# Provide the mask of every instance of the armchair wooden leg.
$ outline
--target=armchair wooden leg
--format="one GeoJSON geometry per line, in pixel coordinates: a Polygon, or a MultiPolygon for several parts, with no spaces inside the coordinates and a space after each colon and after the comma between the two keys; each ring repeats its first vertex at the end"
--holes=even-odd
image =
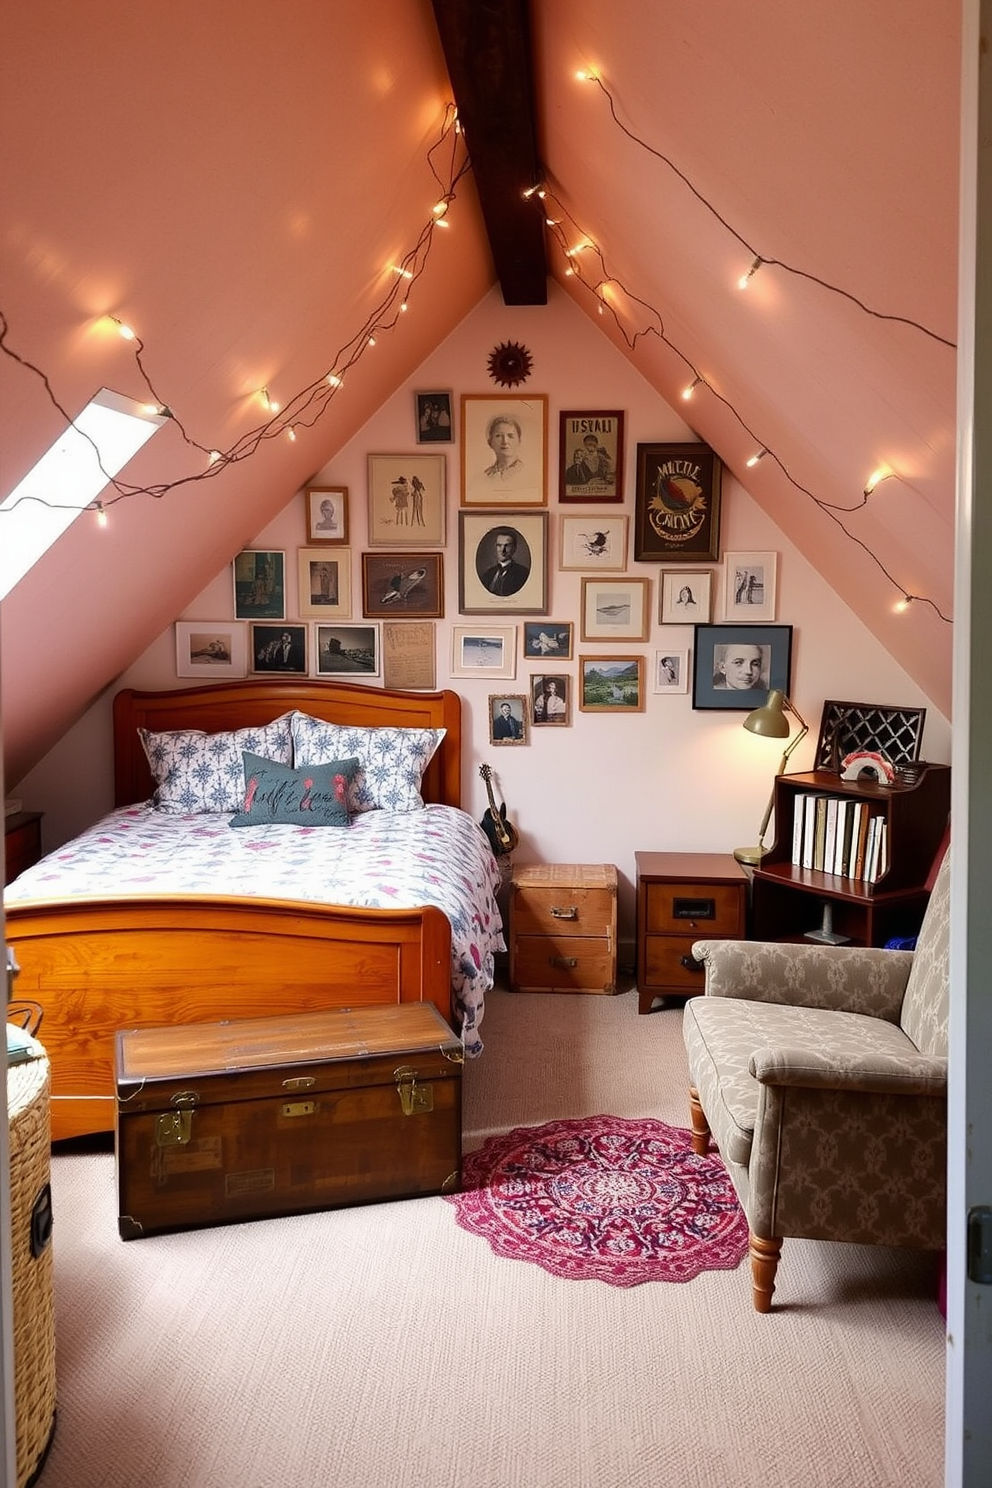
{"type": "Polygon", "coordinates": [[[752,1294],[754,1309],[760,1313],[769,1313],[771,1309],[775,1278],[782,1247],[782,1238],[762,1238],[751,1231],[749,1237],[752,1278],[752,1294]]]}
{"type": "Polygon", "coordinates": [[[690,1085],[689,1092],[689,1103],[692,1132],[690,1144],[693,1152],[698,1155],[704,1156],[708,1154],[711,1134],[707,1119],[700,1104],[697,1090],[690,1085]]]}

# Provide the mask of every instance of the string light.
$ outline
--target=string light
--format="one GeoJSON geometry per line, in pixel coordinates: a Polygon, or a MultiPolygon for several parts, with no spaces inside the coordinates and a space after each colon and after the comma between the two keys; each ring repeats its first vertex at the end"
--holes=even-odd
{"type": "Polygon", "coordinates": [[[280,404],[271,398],[268,387],[261,388],[260,396],[264,406],[270,413],[278,413],[280,409],[280,404]]]}
{"type": "Polygon", "coordinates": [[[295,425],[289,425],[286,431],[289,441],[295,443],[297,439],[297,435],[295,425]]]}
{"type": "Polygon", "coordinates": [[[760,256],[756,256],[745,274],[738,279],[738,287],[743,290],[747,288],[752,278],[761,267],[764,261],[760,256]]]}
{"type": "Polygon", "coordinates": [[[105,529],[108,525],[108,516],[101,500],[96,500],[95,505],[96,520],[98,527],[105,529]]]}
{"type": "Polygon", "coordinates": [[[768,452],[767,448],[763,448],[751,455],[746,461],[747,467],[752,468],[758,464],[765,456],[768,452]]]}
{"type": "Polygon", "coordinates": [[[918,596],[907,594],[903,595],[901,599],[894,604],[893,608],[894,612],[901,614],[906,612],[914,601],[918,596]]]}
{"type": "Polygon", "coordinates": [[[864,488],[864,496],[868,497],[872,495],[876,488],[881,482],[889,479],[894,476],[894,472],[885,467],[880,467],[872,472],[867,481],[864,488]]]}
{"type": "Polygon", "coordinates": [[[122,339],[133,342],[137,340],[136,332],[128,325],[115,316],[110,317],[117,328],[118,333],[122,339]]]}
{"type": "Polygon", "coordinates": [[[692,399],[696,388],[702,383],[702,378],[697,375],[683,390],[681,396],[683,400],[687,401],[692,399]]]}

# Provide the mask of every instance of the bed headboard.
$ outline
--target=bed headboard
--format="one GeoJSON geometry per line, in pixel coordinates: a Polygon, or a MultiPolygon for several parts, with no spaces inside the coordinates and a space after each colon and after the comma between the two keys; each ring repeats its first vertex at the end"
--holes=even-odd
{"type": "Polygon", "coordinates": [[[113,709],[115,801],[117,807],[150,798],[154,785],[137,729],[142,727],[157,731],[188,729],[219,732],[268,722],[296,708],[328,722],[373,726],[446,728],[446,735],[423,776],[422,791],[425,801],[458,806],[461,801],[461,699],[454,691],[416,692],[386,690],[359,684],[322,680],[265,678],[151,692],[124,689],[115,696],[113,709]]]}

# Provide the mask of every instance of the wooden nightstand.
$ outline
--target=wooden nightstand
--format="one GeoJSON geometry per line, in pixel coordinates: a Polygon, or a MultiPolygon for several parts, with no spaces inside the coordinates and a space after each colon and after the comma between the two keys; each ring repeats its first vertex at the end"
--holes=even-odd
{"type": "Polygon", "coordinates": [[[38,861],[41,856],[41,823],[43,812],[20,811],[5,817],[5,884],[10,883],[15,877],[38,861]]]}
{"type": "Polygon", "coordinates": [[[570,992],[614,994],[617,982],[617,869],[611,864],[528,865],[514,870],[511,880],[509,910],[510,938],[510,990],[521,992],[570,992]]]}
{"type": "Polygon", "coordinates": [[[637,977],[639,1014],[649,1012],[656,997],[695,995],[703,991],[703,968],[691,955],[691,945],[698,939],[736,939],[745,937],[748,878],[732,855],[637,852],[635,856],[637,875],[637,977]]]}

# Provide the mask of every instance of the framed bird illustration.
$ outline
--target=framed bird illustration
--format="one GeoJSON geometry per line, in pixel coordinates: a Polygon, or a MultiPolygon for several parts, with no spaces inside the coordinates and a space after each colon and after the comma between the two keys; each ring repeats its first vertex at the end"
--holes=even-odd
{"type": "Polygon", "coordinates": [[[718,560],[721,475],[723,466],[714,451],[703,443],[637,444],[634,532],[634,560],[664,562],[718,560]]]}

